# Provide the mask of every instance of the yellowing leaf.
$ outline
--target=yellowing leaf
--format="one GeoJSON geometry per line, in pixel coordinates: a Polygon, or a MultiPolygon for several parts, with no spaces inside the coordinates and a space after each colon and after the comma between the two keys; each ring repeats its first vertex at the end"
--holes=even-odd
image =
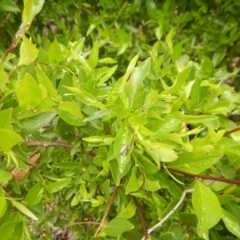
{"type": "Polygon", "coordinates": [[[20,58],[17,66],[28,65],[33,62],[34,62],[37,57],[38,53],[38,50],[34,45],[28,38],[23,35],[22,37],[23,41],[21,44],[20,49],[20,58]]]}

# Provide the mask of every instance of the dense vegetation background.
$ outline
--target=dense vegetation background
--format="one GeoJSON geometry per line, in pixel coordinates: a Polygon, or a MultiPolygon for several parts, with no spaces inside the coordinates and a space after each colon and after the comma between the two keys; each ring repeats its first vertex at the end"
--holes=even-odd
{"type": "Polygon", "coordinates": [[[240,239],[240,171],[240,126],[239,66],[240,42],[239,20],[240,1],[206,0],[182,1],[166,0],[162,1],[152,0],[115,1],[111,0],[74,1],[32,0],[17,1],[1,0],[0,5],[0,181],[0,235],[2,240],[36,239],[102,239],[215,240],[225,240],[240,239]]]}

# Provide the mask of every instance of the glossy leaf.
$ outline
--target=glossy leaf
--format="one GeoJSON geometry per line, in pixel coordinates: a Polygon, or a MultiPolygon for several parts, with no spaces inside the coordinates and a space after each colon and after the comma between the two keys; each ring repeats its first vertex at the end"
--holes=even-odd
{"type": "Polygon", "coordinates": [[[218,200],[216,196],[207,186],[203,185],[200,181],[196,180],[195,183],[194,190],[192,196],[192,203],[195,211],[198,217],[198,230],[199,234],[203,234],[218,223],[221,217],[222,213],[221,207],[218,200]]]}
{"type": "Polygon", "coordinates": [[[221,159],[222,155],[216,155],[218,154],[213,155],[209,154],[202,154],[200,155],[192,153],[185,152],[179,155],[178,154],[178,159],[176,161],[169,165],[170,166],[173,168],[177,169],[191,173],[196,174],[198,174],[209,168],[214,164],[216,163],[221,159]]]}
{"type": "Polygon", "coordinates": [[[124,125],[119,129],[114,142],[114,148],[115,156],[118,162],[119,167],[119,171],[122,173],[130,160],[131,147],[132,143],[133,134],[128,126],[124,125]]]}
{"type": "Polygon", "coordinates": [[[234,235],[238,237],[240,237],[240,228],[239,223],[235,217],[231,214],[225,210],[223,208],[222,210],[222,219],[226,227],[229,231],[230,232],[234,235]]]}

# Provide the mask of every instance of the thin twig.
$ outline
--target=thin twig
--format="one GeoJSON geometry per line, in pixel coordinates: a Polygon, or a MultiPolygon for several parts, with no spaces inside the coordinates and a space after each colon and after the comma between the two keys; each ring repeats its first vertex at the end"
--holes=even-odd
{"type": "Polygon", "coordinates": [[[97,236],[100,230],[103,226],[108,214],[111,207],[113,201],[117,193],[119,188],[120,188],[120,185],[116,187],[111,197],[108,202],[107,208],[101,221],[98,227],[98,228],[95,233],[94,236],[95,237],[97,236]]]}
{"type": "Polygon", "coordinates": [[[240,126],[237,127],[231,130],[225,132],[224,136],[226,136],[238,131],[240,131],[240,126]]]}
{"type": "Polygon", "coordinates": [[[29,24],[28,24],[21,26],[21,27],[17,32],[14,37],[10,46],[5,53],[1,62],[1,64],[3,64],[7,57],[10,52],[16,47],[18,42],[22,36],[27,30],[29,26],[29,24]]]}
{"type": "Polygon", "coordinates": [[[58,147],[72,148],[75,146],[71,144],[67,144],[62,142],[28,142],[27,145],[28,147],[32,147],[37,146],[46,148],[49,147],[53,146],[58,147]]]}
{"type": "Polygon", "coordinates": [[[200,179],[204,179],[216,181],[228,183],[239,185],[240,185],[240,180],[224,178],[214,176],[210,176],[195,174],[190,173],[175,169],[171,168],[169,168],[168,169],[170,172],[174,172],[187,176],[194,178],[200,179]]]}
{"type": "MultiPolygon", "coordinates": [[[[162,220],[152,227],[153,228],[148,229],[148,234],[151,234],[156,228],[161,227],[166,220],[168,220],[168,219],[178,208],[182,203],[187,194],[193,192],[193,189],[187,189],[185,190],[184,190],[181,197],[177,203],[172,209],[162,220]]],[[[140,240],[145,240],[146,238],[144,237],[140,240]]]]}
{"type": "Polygon", "coordinates": [[[149,237],[148,231],[147,228],[145,221],[143,212],[136,198],[137,197],[132,196],[134,202],[137,208],[139,217],[140,219],[144,234],[145,238],[148,239],[149,237]]]}

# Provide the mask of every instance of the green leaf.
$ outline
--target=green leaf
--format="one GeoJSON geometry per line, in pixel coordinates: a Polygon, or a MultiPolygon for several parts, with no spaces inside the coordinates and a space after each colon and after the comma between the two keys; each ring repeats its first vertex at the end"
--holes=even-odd
{"type": "Polygon", "coordinates": [[[139,184],[137,177],[137,174],[138,166],[134,166],[132,169],[130,177],[126,187],[126,194],[129,194],[131,192],[137,191],[139,188],[140,187],[139,184]]]}
{"type": "Polygon", "coordinates": [[[87,117],[88,118],[83,119],[83,122],[89,122],[97,119],[102,118],[109,115],[110,113],[109,111],[101,110],[95,112],[94,113],[87,117]]]}
{"type": "Polygon", "coordinates": [[[13,146],[22,141],[22,137],[18,134],[11,130],[5,129],[0,129],[0,149],[1,149],[5,152],[9,152],[9,151],[13,146]]]}
{"type": "Polygon", "coordinates": [[[24,0],[24,8],[22,14],[22,21],[24,25],[28,24],[32,24],[31,23],[34,18],[41,10],[43,6],[45,1],[43,0],[24,0]]]}
{"type": "Polygon", "coordinates": [[[15,207],[21,212],[30,218],[31,218],[36,221],[38,221],[38,218],[34,215],[36,214],[34,214],[27,208],[22,204],[14,200],[11,200],[11,202],[13,205],[15,207]]]}
{"type": "Polygon", "coordinates": [[[140,66],[136,67],[132,74],[133,75],[130,75],[125,85],[125,90],[127,97],[128,97],[130,106],[132,106],[137,96],[137,95],[141,93],[143,89],[142,83],[144,79],[148,73],[150,68],[150,58],[149,58],[143,62],[140,66]]]}
{"type": "Polygon", "coordinates": [[[180,213],[179,214],[179,219],[185,224],[196,227],[198,222],[198,219],[196,214],[190,213],[182,212],[180,213]]]}
{"type": "Polygon", "coordinates": [[[164,91],[164,93],[168,94],[173,93],[181,89],[181,88],[184,84],[185,82],[188,78],[192,68],[192,66],[185,68],[184,70],[178,73],[176,80],[172,86],[164,91]]]}
{"type": "Polygon", "coordinates": [[[22,37],[23,41],[21,44],[20,49],[20,56],[18,64],[18,66],[27,65],[32,64],[30,63],[34,62],[38,55],[38,50],[30,40],[23,35],[22,37]]]}
{"type": "Polygon", "coordinates": [[[62,100],[61,99],[56,90],[51,81],[42,70],[39,65],[38,67],[36,67],[37,74],[37,78],[40,84],[44,87],[50,98],[54,99],[53,100],[58,102],[62,100]]]}
{"type": "Polygon", "coordinates": [[[48,191],[50,193],[54,193],[59,191],[66,187],[69,183],[70,183],[71,179],[62,179],[58,181],[51,184],[47,185],[44,187],[46,191],[48,191]]]}
{"type": "Polygon", "coordinates": [[[20,126],[21,127],[23,131],[22,130],[22,135],[25,136],[38,130],[50,122],[56,115],[56,113],[54,112],[43,112],[33,116],[22,120],[20,126]]]}
{"type": "Polygon", "coordinates": [[[162,233],[158,239],[159,240],[176,240],[176,239],[175,235],[171,232],[164,232],[166,233],[162,233]]]}
{"type": "Polygon", "coordinates": [[[146,7],[148,15],[151,19],[152,19],[156,18],[157,14],[157,7],[154,1],[155,0],[146,0],[146,7]]]}
{"type": "Polygon", "coordinates": [[[240,228],[239,223],[235,217],[231,214],[225,210],[223,208],[222,210],[222,219],[226,227],[229,231],[230,232],[235,235],[235,236],[240,237],[240,228]]]}
{"type": "Polygon", "coordinates": [[[148,158],[141,154],[139,154],[135,152],[134,153],[134,154],[136,157],[139,164],[143,169],[146,172],[152,174],[157,172],[158,170],[159,172],[159,168],[151,162],[148,158]]]}
{"type": "Polygon", "coordinates": [[[25,200],[28,206],[32,206],[38,204],[41,200],[42,199],[43,187],[41,182],[39,182],[33,186],[28,192],[26,196],[25,200]]]}
{"type": "Polygon", "coordinates": [[[88,92],[75,87],[69,87],[65,86],[67,89],[74,93],[78,96],[79,96],[79,101],[80,101],[85,104],[90,105],[97,107],[101,109],[105,109],[105,105],[104,105],[100,102],[98,102],[98,101],[92,94],[88,92]]]}
{"type": "Polygon", "coordinates": [[[35,108],[41,101],[43,97],[42,91],[36,81],[30,74],[26,73],[17,90],[16,89],[16,94],[19,102],[19,106],[28,110],[31,110],[35,108]]]}
{"type": "Polygon", "coordinates": [[[11,129],[11,121],[13,109],[11,108],[7,109],[6,109],[0,112],[0,128],[9,129],[11,129]]]}
{"type": "Polygon", "coordinates": [[[2,1],[4,2],[0,2],[0,11],[15,12],[19,12],[20,10],[18,7],[14,2],[10,1],[2,1]]]}
{"type": "Polygon", "coordinates": [[[172,52],[173,54],[173,46],[172,39],[175,34],[176,33],[174,29],[171,29],[169,33],[167,34],[166,39],[166,43],[171,54],[172,52]]]}
{"type": "Polygon", "coordinates": [[[218,162],[222,157],[222,155],[216,154],[200,154],[200,155],[193,153],[189,152],[185,152],[179,155],[178,154],[178,158],[174,163],[167,165],[173,168],[177,169],[191,173],[196,174],[198,174],[211,167],[212,167],[212,165],[218,162]]]}
{"type": "Polygon", "coordinates": [[[99,47],[97,42],[94,42],[94,44],[91,50],[88,60],[88,62],[91,68],[94,69],[97,65],[99,57],[99,47]]]}
{"type": "Polygon", "coordinates": [[[214,68],[213,63],[210,59],[206,58],[205,57],[201,65],[201,75],[202,73],[204,78],[205,76],[205,78],[211,76],[213,72],[214,68]]]}
{"type": "Polygon", "coordinates": [[[0,169],[0,182],[3,182],[1,183],[6,182],[12,179],[12,175],[9,173],[5,171],[0,169]]]}
{"type": "Polygon", "coordinates": [[[147,174],[145,176],[145,182],[144,180],[145,188],[147,191],[151,191],[155,192],[159,190],[160,188],[161,190],[161,186],[159,180],[152,176],[153,175],[147,174]]]}
{"type": "Polygon", "coordinates": [[[117,218],[121,218],[128,219],[134,216],[134,215],[136,211],[136,206],[134,202],[132,201],[130,201],[126,208],[117,216],[117,218]]]}
{"type": "Polygon", "coordinates": [[[112,220],[105,225],[104,229],[107,235],[114,237],[120,236],[123,232],[128,231],[134,228],[134,226],[131,222],[126,219],[122,218],[116,218],[112,220]]]}
{"type": "Polygon", "coordinates": [[[182,121],[183,122],[195,124],[197,123],[201,123],[205,124],[211,121],[217,121],[218,117],[213,115],[196,115],[198,116],[190,115],[185,115],[178,113],[172,113],[168,115],[170,115],[170,116],[178,119],[182,121]]]}
{"type": "Polygon", "coordinates": [[[133,139],[132,133],[129,127],[125,125],[124,125],[118,130],[114,143],[114,148],[115,156],[117,159],[119,167],[119,171],[122,173],[130,160],[131,147],[132,143],[132,137],[133,139]]]}
{"type": "Polygon", "coordinates": [[[58,109],[57,111],[60,117],[66,122],[71,125],[76,126],[81,126],[85,125],[82,121],[83,117],[82,112],[81,112],[79,104],[75,103],[77,102],[71,102],[67,101],[59,104],[58,109]]]}
{"type": "Polygon", "coordinates": [[[62,58],[61,50],[60,45],[56,38],[55,38],[51,45],[50,46],[48,53],[50,63],[54,64],[58,64],[62,58]]]}
{"type": "Polygon", "coordinates": [[[203,185],[200,181],[196,180],[192,197],[192,201],[193,207],[198,217],[199,222],[198,225],[198,230],[199,234],[203,234],[217,224],[221,218],[222,212],[222,210],[218,200],[216,196],[207,186],[203,185]]]}
{"type": "Polygon", "coordinates": [[[7,203],[4,192],[3,191],[1,187],[0,188],[0,219],[4,214],[5,212],[7,207],[7,203]]]}
{"type": "Polygon", "coordinates": [[[103,85],[108,79],[109,81],[109,79],[115,72],[118,66],[119,65],[116,65],[111,68],[109,68],[106,74],[98,80],[97,87],[99,87],[103,85]]]}

